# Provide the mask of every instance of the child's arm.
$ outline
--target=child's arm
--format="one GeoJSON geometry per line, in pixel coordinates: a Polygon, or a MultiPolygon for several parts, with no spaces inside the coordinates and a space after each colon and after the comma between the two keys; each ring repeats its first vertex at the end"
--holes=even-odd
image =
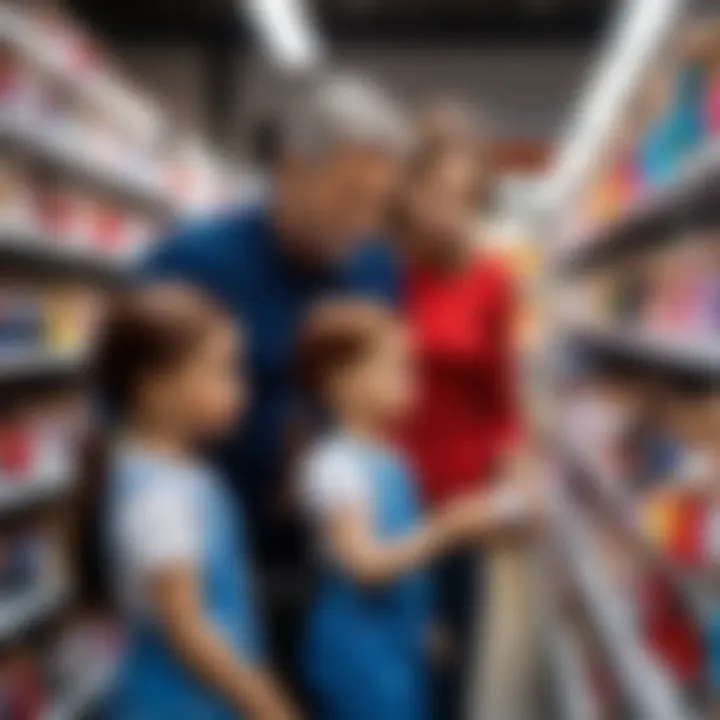
{"type": "Polygon", "coordinates": [[[254,720],[294,720],[299,717],[287,698],[268,673],[238,658],[222,637],[204,617],[198,593],[198,584],[193,570],[188,566],[179,565],[154,573],[149,583],[150,597],[156,616],[170,643],[189,668],[229,700],[238,709],[254,720]]]}
{"type": "Polygon", "coordinates": [[[179,658],[214,691],[226,698],[246,716],[253,720],[294,720],[297,716],[284,696],[267,673],[244,660],[223,638],[221,628],[216,628],[205,616],[197,570],[201,556],[204,523],[191,487],[178,482],[174,475],[159,473],[121,507],[117,522],[119,536],[131,574],[129,580],[140,583],[154,620],[179,658]]]}
{"type": "Polygon", "coordinates": [[[532,510],[526,496],[520,490],[508,488],[469,496],[452,503],[405,536],[387,540],[377,537],[372,526],[370,515],[366,504],[348,505],[334,509],[326,514],[325,537],[328,549],[345,570],[360,583],[370,585],[381,584],[424,564],[451,548],[476,541],[488,535],[531,520],[532,510]]]}

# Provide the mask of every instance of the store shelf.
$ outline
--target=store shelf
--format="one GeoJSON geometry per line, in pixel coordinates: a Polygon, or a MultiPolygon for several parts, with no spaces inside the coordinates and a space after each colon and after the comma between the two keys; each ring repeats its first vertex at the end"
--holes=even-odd
{"type": "Polygon", "coordinates": [[[573,583],[588,619],[602,645],[603,654],[615,680],[619,686],[633,717],[661,720],[688,720],[693,717],[682,701],[681,695],[672,677],[649,654],[638,639],[632,616],[623,597],[616,592],[604,568],[599,549],[587,531],[587,521],[565,495],[560,498],[557,528],[557,542],[573,578],[573,583]]]}
{"type": "Polygon", "coordinates": [[[13,642],[39,625],[50,620],[68,604],[70,595],[66,587],[57,582],[30,589],[9,597],[0,597],[0,646],[5,646],[13,642]]]}
{"type": "Polygon", "coordinates": [[[90,672],[84,677],[83,682],[67,690],[63,696],[54,701],[48,709],[41,715],[41,720],[80,720],[92,716],[107,695],[111,686],[112,674],[105,668],[100,668],[96,673],[90,672]]]}
{"type": "Polygon", "coordinates": [[[716,142],[709,148],[705,148],[689,161],[684,171],[670,184],[650,194],[618,218],[578,241],[571,250],[559,251],[555,258],[554,265],[558,272],[569,274],[592,270],[623,256],[665,243],[681,237],[684,232],[697,228],[715,227],[720,225],[720,145],[716,142]]]}
{"type": "Polygon", "coordinates": [[[48,502],[66,495],[73,486],[72,477],[66,472],[46,473],[32,479],[11,479],[0,476],[0,516],[22,511],[36,505],[48,502]]]}
{"type": "Polygon", "coordinates": [[[141,129],[157,127],[159,120],[157,111],[147,102],[137,97],[136,93],[108,74],[107,70],[79,70],[69,65],[66,54],[58,50],[57,38],[49,37],[38,29],[24,14],[10,7],[2,7],[0,11],[0,40],[26,58],[30,59],[33,65],[67,88],[78,94],[91,105],[129,126],[141,129]]]}
{"type": "Polygon", "coordinates": [[[598,458],[596,447],[582,446],[568,437],[563,443],[563,451],[569,463],[580,469],[592,486],[593,494],[600,505],[601,512],[609,516],[618,531],[627,540],[632,551],[668,581],[683,599],[692,613],[702,622],[708,620],[715,605],[716,594],[709,583],[699,574],[689,572],[671,559],[644,531],[636,515],[637,503],[628,492],[620,478],[614,477],[598,458]]]}
{"type": "Polygon", "coordinates": [[[694,377],[705,382],[720,379],[720,338],[696,337],[678,338],[647,332],[640,329],[616,329],[599,327],[587,322],[565,323],[563,330],[573,341],[580,342],[587,347],[615,357],[683,378],[694,377]]]}
{"type": "Polygon", "coordinates": [[[29,228],[11,227],[0,222],[0,264],[5,268],[21,269],[46,274],[50,274],[54,277],[62,276],[89,280],[93,282],[114,284],[121,281],[129,265],[128,261],[108,257],[107,254],[80,247],[74,247],[68,241],[60,243],[57,238],[47,237],[43,233],[29,228]]]}
{"type": "Polygon", "coordinates": [[[0,386],[37,380],[53,380],[72,379],[77,377],[82,373],[83,363],[76,354],[49,353],[38,350],[24,350],[22,351],[4,352],[0,351],[0,386]]]}
{"type": "Polygon", "coordinates": [[[34,123],[22,122],[3,116],[0,120],[0,142],[14,150],[51,166],[66,175],[88,184],[106,193],[118,196],[130,202],[145,206],[158,212],[169,213],[174,209],[174,202],[161,181],[145,173],[135,172],[111,162],[105,161],[90,151],[80,138],[61,137],[57,132],[40,127],[34,123]]]}

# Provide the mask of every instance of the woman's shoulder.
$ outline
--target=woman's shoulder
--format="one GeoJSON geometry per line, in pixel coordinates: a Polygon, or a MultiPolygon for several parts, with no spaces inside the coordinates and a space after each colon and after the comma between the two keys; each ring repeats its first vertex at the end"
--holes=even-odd
{"type": "Polygon", "coordinates": [[[511,286],[513,281],[513,274],[506,258],[500,253],[491,249],[483,248],[478,248],[474,253],[472,261],[471,271],[475,277],[486,283],[491,283],[496,286],[503,287],[511,286]]]}
{"type": "Polygon", "coordinates": [[[489,305],[500,310],[514,305],[517,291],[513,272],[506,258],[496,251],[479,249],[473,259],[472,271],[473,283],[478,301],[485,305],[489,305]]]}

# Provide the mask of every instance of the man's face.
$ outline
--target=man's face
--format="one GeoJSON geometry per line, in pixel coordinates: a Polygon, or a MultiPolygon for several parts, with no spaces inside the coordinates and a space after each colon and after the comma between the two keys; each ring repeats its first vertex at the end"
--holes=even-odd
{"type": "Polygon", "coordinates": [[[331,156],[313,163],[305,161],[296,164],[292,179],[293,193],[299,214],[302,218],[302,247],[297,248],[301,253],[313,257],[322,262],[333,262],[347,255],[364,238],[383,229],[390,200],[394,192],[400,169],[398,160],[383,152],[364,149],[349,149],[335,152],[331,156]]]}

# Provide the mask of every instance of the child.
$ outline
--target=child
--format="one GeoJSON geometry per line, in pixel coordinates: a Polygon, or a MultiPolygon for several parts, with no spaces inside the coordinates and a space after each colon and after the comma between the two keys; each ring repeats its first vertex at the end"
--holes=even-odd
{"type": "Polygon", "coordinates": [[[238,341],[230,321],[201,295],[178,285],[164,285],[133,291],[112,307],[99,338],[94,370],[100,398],[114,423],[106,464],[107,484],[97,496],[96,520],[86,519],[100,529],[98,558],[110,568],[108,581],[127,626],[127,645],[108,715],[122,720],[217,720],[242,717],[282,720],[297,717],[263,666],[241,518],[217,475],[197,458],[198,447],[223,433],[233,421],[241,404],[242,390],[238,376],[238,341]]]}
{"type": "Polygon", "coordinates": [[[409,407],[413,392],[408,343],[396,318],[383,307],[366,302],[347,300],[322,305],[312,313],[300,336],[298,352],[299,371],[305,385],[332,422],[333,432],[312,449],[301,466],[301,489],[316,525],[322,561],[319,584],[307,617],[302,652],[304,674],[316,706],[312,717],[324,720],[415,720],[431,715],[423,645],[429,637],[431,615],[428,583],[424,567],[438,555],[493,530],[528,517],[526,498],[506,490],[474,495],[452,503],[424,522],[421,518],[412,475],[391,444],[392,429],[409,407]]]}

